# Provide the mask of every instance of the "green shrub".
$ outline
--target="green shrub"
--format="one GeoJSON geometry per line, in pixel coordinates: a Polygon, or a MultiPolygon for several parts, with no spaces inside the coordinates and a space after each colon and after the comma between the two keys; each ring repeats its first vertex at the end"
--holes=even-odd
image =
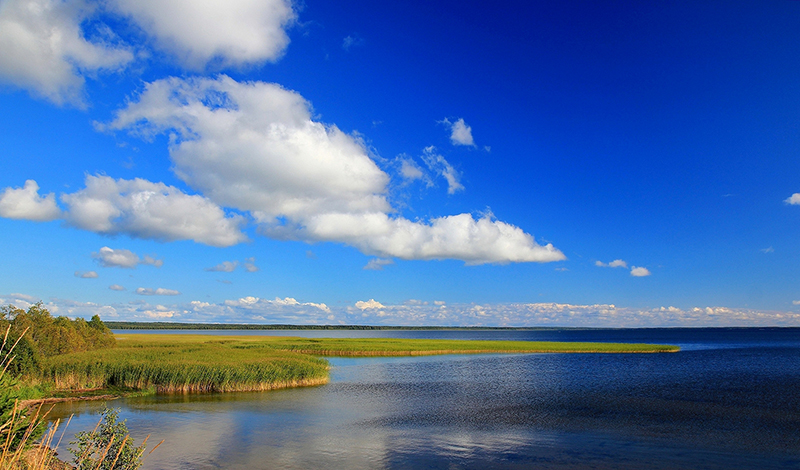
{"type": "Polygon", "coordinates": [[[118,422],[118,409],[105,408],[101,413],[101,421],[95,430],[90,432],[84,431],[75,435],[77,440],[69,443],[77,447],[68,449],[74,455],[76,470],[135,470],[142,466],[142,458],[146,447],[145,443],[137,448],[128,431],[125,420],[118,422]]]}

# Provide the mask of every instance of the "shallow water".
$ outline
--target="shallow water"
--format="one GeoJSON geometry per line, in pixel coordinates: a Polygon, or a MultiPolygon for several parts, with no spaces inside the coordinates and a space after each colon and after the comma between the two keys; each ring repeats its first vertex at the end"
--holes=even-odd
{"type": "MultiPolygon", "coordinates": [[[[672,354],[555,354],[465,355],[398,358],[334,358],[329,385],[271,392],[134,398],[114,401],[138,443],[146,435],[167,441],[145,461],[145,469],[246,469],[469,468],[622,469],[747,469],[800,468],[800,329],[654,329],[648,330],[444,331],[280,331],[280,335],[353,336],[644,342],[679,344],[683,351],[672,354]]],[[[101,403],[86,402],[58,405],[53,416],[75,415],[68,432],[93,428],[101,403]]],[[[59,455],[69,455],[63,444],[59,455]]]]}

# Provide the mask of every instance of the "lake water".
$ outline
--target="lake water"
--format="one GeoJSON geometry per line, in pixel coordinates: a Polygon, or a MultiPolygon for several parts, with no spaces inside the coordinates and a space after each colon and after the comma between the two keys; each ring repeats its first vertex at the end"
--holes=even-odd
{"type": "MultiPolygon", "coordinates": [[[[149,433],[154,443],[165,438],[165,443],[145,460],[145,469],[456,469],[460,468],[619,469],[800,469],[800,329],[646,329],[642,330],[441,331],[201,331],[207,334],[267,334],[326,337],[339,336],[637,342],[677,344],[683,351],[670,354],[553,354],[463,355],[398,358],[332,358],[331,382],[324,386],[259,393],[165,396],[115,400],[108,405],[120,408],[137,443],[149,433]]],[[[77,431],[94,428],[102,403],[84,402],[58,405],[53,416],[75,415],[64,443],[77,431]]],[[[68,459],[65,443],[58,453],[68,459]]]]}

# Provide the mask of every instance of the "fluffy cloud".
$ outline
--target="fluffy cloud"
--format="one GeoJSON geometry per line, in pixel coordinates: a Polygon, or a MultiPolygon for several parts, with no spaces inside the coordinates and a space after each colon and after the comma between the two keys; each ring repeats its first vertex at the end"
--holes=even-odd
{"type": "Polygon", "coordinates": [[[644,277],[649,276],[652,274],[651,273],[648,269],[644,267],[640,267],[632,266],[631,269],[631,275],[635,277],[644,277]]]}
{"type": "Polygon", "coordinates": [[[628,267],[626,262],[625,261],[620,259],[616,259],[608,263],[604,263],[600,261],[595,261],[595,265],[599,267],[610,267],[615,268],[619,267],[626,268],[628,267]]]}
{"type": "Polygon", "coordinates": [[[268,83],[239,83],[225,75],[215,79],[198,78],[185,80],[170,78],[149,83],[139,97],[117,113],[113,122],[100,128],[130,129],[146,136],[162,132],[175,133],[170,152],[178,176],[218,204],[254,212],[261,220],[270,221],[279,216],[296,217],[323,212],[346,211],[387,211],[391,209],[385,198],[388,176],[370,159],[362,142],[338,129],[312,120],[310,105],[299,94],[268,83]]]}
{"type": "Polygon", "coordinates": [[[205,269],[205,271],[212,272],[233,272],[238,265],[238,261],[225,261],[215,266],[205,269]]]}
{"type": "Polygon", "coordinates": [[[470,126],[466,124],[462,117],[455,122],[451,123],[448,119],[444,119],[442,122],[449,126],[450,126],[451,132],[450,138],[453,145],[471,146],[475,146],[472,134],[472,130],[470,126]]]}
{"type": "Polygon", "coordinates": [[[394,261],[390,259],[378,258],[373,258],[362,268],[365,270],[383,270],[383,267],[389,265],[394,264],[394,261]]]}
{"type": "Polygon", "coordinates": [[[125,287],[117,284],[113,284],[109,286],[110,291],[111,290],[118,291],[125,291],[126,289],[125,287]]]}
{"type": "Polygon", "coordinates": [[[161,288],[151,289],[153,288],[143,288],[141,287],[136,289],[135,293],[139,295],[152,296],[174,296],[182,294],[178,291],[169,289],[161,288]]]}
{"type": "Polygon", "coordinates": [[[385,306],[379,302],[375,301],[373,298],[368,301],[359,301],[355,303],[355,307],[363,311],[363,310],[374,309],[378,309],[385,308],[385,306]]]}
{"type": "Polygon", "coordinates": [[[65,216],[68,223],[79,228],[106,235],[126,234],[132,237],[165,241],[182,240],[191,240],[213,246],[231,246],[247,239],[238,228],[244,221],[241,216],[227,217],[221,208],[202,196],[186,194],[174,187],[139,179],[132,180],[116,179],[106,176],[95,176],[87,175],[85,188],[74,193],[61,195],[61,200],[70,208],[65,216]]]}
{"type": "Polygon", "coordinates": [[[164,261],[152,258],[154,257],[146,256],[142,259],[136,254],[129,250],[123,249],[114,249],[107,247],[102,247],[98,252],[92,253],[92,257],[96,260],[99,265],[103,267],[115,267],[132,269],[141,264],[152,265],[156,267],[161,267],[164,261]]]}
{"type": "Polygon", "coordinates": [[[0,195],[0,216],[5,218],[16,219],[23,219],[37,221],[50,221],[61,217],[61,212],[56,203],[54,194],[50,193],[44,197],[39,196],[38,192],[39,187],[35,180],[27,180],[22,188],[6,188],[0,195]]]}
{"type": "MultiPolygon", "coordinates": [[[[201,2],[186,0],[110,0],[103,2],[84,0],[5,0],[0,11],[0,80],[28,90],[58,104],[85,106],[84,89],[85,76],[103,72],[118,71],[131,63],[135,56],[133,48],[122,44],[122,40],[108,25],[120,24],[120,14],[145,33],[143,47],[150,45],[166,53],[184,67],[195,70],[210,68],[238,67],[280,59],[289,41],[285,29],[295,22],[296,15],[290,0],[208,0],[201,2]]],[[[146,52],[141,57],[152,55],[146,52]]]]}
{"type": "Polygon", "coordinates": [[[792,205],[800,205],[800,193],[794,193],[788,198],[783,201],[786,203],[792,205]]]}
{"type": "Polygon", "coordinates": [[[84,74],[118,70],[133,60],[133,54],[129,49],[114,44],[113,34],[109,30],[90,41],[81,29],[81,24],[95,14],[95,3],[79,0],[5,0],[0,8],[0,80],[28,90],[58,104],[84,105],[83,87],[84,74]]]}
{"type": "Polygon", "coordinates": [[[296,15],[289,0],[207,0],[200,2],[189,0],[112,0],[108,3],[115,10],[133,19],[150,37],[157,48],[170,54],[186,67],[197,70],[210,66],[214,68],[246,65],[278,60],[290,41],[284,29],[294,22],[296,15]]]}
{"type": "Polygon", "coordinates": [[[455,169],[445,158],[437,153],[435,147],[429,146],[423,150],[422,159],[431,171],[444,177],[448,184],[448,194],[452,194],[464,190],[464,186],[460,182],[461,175],[455,169]]]}
{"type": "Polygon", "coordinates": [[[90,279],[97,278],[99,277],[97,272],[93,271],[82,272],[80,271],[75,271],[74,275],[77,277],[86,279],[90,279]]]}
{"type": "MultiPolygon", "coordinates": [[[[366,254],[407,259],[460,259],[472,264],[534,261],[543,262],[564,259],[564,255],[551,245],[541,246],[519,228],[487,217],[476,220],[469,214],[438,218],[427,222],[413,222],[399,216],[389,216],[394,212],[387,199],[389,176],[377,166],[359,137],[345,134],[336,127],[314,121],[309,103],[298,94],[273,84],[259,82],[239,83],[225,75],[215,79],[201,78],[186,79],[170,78],[146,84],[144,91],[116,114],[112,122],[97,127],[108,130],[126,130],[146,138],[162,133],[170,134],[170,153],[176,174],[188,184],[218,205],[250,212],[261,225],[261,232],[274,238],[343,242],[360,249],[366,254]]],[[[461,188],[457,172],[431,149],[427,154],[431,166],[448,179],[450,193],[461,188]]]]}
{"type": "Polygon", "coordinates": [[[551,244],[539,245],[531,236],[515,226],[494,219],[489,214],[475,220],[471,214],[463,214],[432,219],[429,223],[415,222],[399,217],[393,218],[384,213],[367,213],[363,214],[324,214],[306,219],[305,226],[300,231],[304,239],[319,241],[341,241],[358,248],[364,253],[385,258],[416,259],[458,259],[473,265],[489,263],[526,262],[546,262],[564,260],[565,256],[551,244]]]}

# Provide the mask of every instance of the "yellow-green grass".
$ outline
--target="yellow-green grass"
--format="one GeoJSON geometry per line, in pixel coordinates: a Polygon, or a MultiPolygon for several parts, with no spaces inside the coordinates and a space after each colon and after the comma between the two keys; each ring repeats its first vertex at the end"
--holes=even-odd
{"type": "Polygon", "coordinates": [[[161,393],[196,392],[253,391],[325,383],[328,379],[328,362],[318,356],[399,356],[445,354],[504,353],[626,353],[673,352],[679,349],[674,346],[640,344],[454,340],[372,338],[366,339],[340,338],[310,338],[263,336],[169,335],[117,334],[117,346],[113,348],[49,357],[40,378],[43,382],[52,383],[57,391],[116,387],[141,390],[149,388],[161,393]]]}

